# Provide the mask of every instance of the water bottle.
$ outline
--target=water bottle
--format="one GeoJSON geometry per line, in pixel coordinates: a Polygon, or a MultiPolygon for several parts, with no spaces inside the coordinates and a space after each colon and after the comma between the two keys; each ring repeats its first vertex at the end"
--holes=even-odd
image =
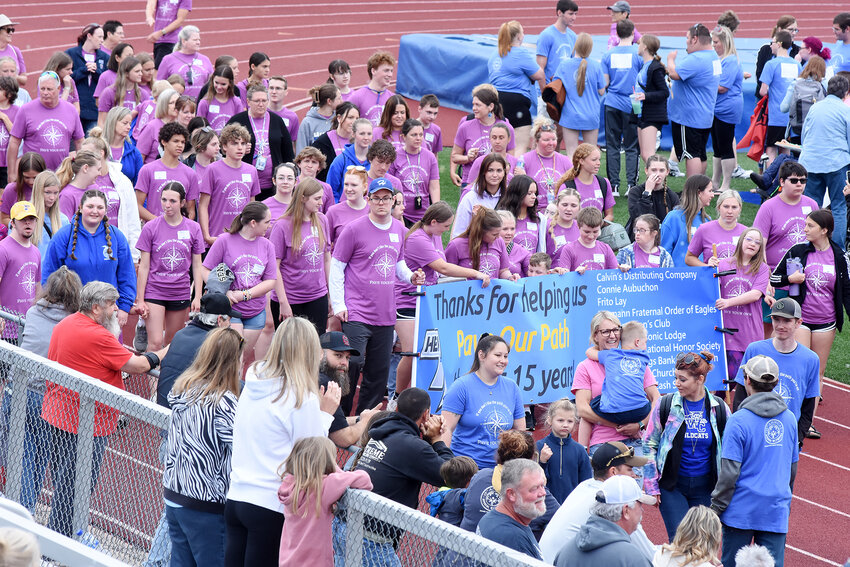
{"type": "MultiPolygon", "coordinates": [[[[794,273],[799,272],[803,272],[803,267],[799,258],[791,257],[786,261],[786,272],[789,276],[794,273]]],[[[800,284],[792,283],[789,286],[789,296],[798,296],[800,292],[800,284]]]]}
{"type": "Polygon", "coordinates": [[[85,532],[82,530],[78,530],[76,534],[76,538],[79,542],[88,547],[94,549],[99,549],[100,545],[99,541],[89,532],[85,532]]]}

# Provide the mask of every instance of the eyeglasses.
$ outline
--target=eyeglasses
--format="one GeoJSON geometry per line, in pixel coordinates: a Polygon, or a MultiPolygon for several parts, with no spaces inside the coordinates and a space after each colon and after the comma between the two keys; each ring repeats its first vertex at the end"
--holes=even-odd
{"type": "Polygon", "coordinates": [[[346,172],[353,171],[366,171],[366,168],[363,166],[355,165],[351,165],[346,168],[346,172]]]}
{"type": "Polygon", "coordinates": [[[390,202],[394,200],[394,197],[390,196],[391,197],[370,197],[370,201],[380,204],[390,202]]]}
{"type": "Polygon", "coordinates": [[[634,447],[629,447],[628,449],[619,453],[608,460],[605,466],[606,469],[612,465],[613,461],[620,459],[628,459],[634,457],[634,447]]]}
{"type": "Polygon", "coordinates": [[[622,330],[622,326],[620,326],[610,329],[598,329],[597,332],[601,334],[605,337],[609,337],[615,334],[620,334],[622,330]]]}
{"type": "Polygon", "coordinates": [[[789,177],[785,180],[792,184],[806,184],[807,182],[807,177],[789,177]]]}
{"type": "Polygon", "coordinates": [[[9,33],[15,33],[15,28],[13,27],[2,27],[0,30],[5,31],[9,33]]]}
{"type": "Polygon", "coordinates": [[[758,244],[761,245],[762,241],[763,240],[750,237],[749,236],[744,238],[745,243],[746,242],[758,244]]]}
{"type": "Polygon", "coordinates": [[[634,232],[636,234],[641,234],[653,232],[652,231],[651,229],[637,228],[639,229],[635,229],[634,232]]]}
{"type": "Polygon", "coordinates": [[[701,354],[697,354],[690,352],[684,352],[678,354],[676,358],[676,366],[678,367],[680,364],[686,366],[690,366],[694,365],[698,363],[699,359],[701,359],[708,363],[709,362],[707,358],[701,354]]]}
{"type": "Polygon", "coordinates": [[[788,28],[784,31],[787,31],[793,35],[793,34],[797,34],[799,32],[799,28],[788,28]]]}

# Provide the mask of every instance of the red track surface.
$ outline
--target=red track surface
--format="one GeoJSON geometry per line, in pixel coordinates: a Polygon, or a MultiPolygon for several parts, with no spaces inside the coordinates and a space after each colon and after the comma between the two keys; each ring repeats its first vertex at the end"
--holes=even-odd
{"type": "MultiPolygon", "coordinates": [[[[554,0],[430,0],[364,1],[342,2],[307,0],[267,3],[248,0],[245,5],[219,0],[195,0],[195,8],[188,19],[202,31],[202,51],[211,58],[227,52],[240,59],[240,79],[246,76],[249,53],[260,49],[271,56],[273,72],[288,76],[290,88],[288,104],[304,115],[307,89],[327,79],[327,62],[338,57],[348,60],[353,70],[353,86],[366,83],[365,61],[372,52],[381,48],[397,54],[400,36],[409,33],[495,33],[502,22],[518,18],[528,33],[537,33],[554,21],[554,0]]],[[[786,566],[841,565],[850,555],[850,500],[847,488],[850,484],[850,387],[829,382],[824,389],[826,404],[820,407],[815,423],[824,436],[820,441],[808,441],[801,459],[792,510],[786,566]]],[[[139,51],[148,50],[142,0],[113,2],[86,0],[78,1],[14,2],[5,4],[1,10],[19,24],[14,43],[23,50],[30,73],[30,92],[34,92],[35,76],[52,52],[70,47],[85,23],[115,19],[122,20],[127,38],[139,51]]],[[[742,22],[738,32],[739,37],[767,37],[777,17],[789,11],[797,15],[801,38],[813,34],[827,43],[834,42],[830,26],[834,14],[847,8],[840,2],[806,2],[790,10],[785,2],[757,0],[683,2],[679,5],[660,0],[632,0],[632,18],[641,32],[662,35],[679,35],[696,22],[711,24],[724,9],[735,9],[742,22]]],[[[579,0],[580,10],[575,29],[593,34],[606,34],[611,24],[604,0],[579,0]]],[[[665,533],[658,512],[648,509],[643,523],[653,541],[662,541],[665,533]]],[[[452,140],[459,113],[445,109],[439,119],[446,140],[452,140]]]]}

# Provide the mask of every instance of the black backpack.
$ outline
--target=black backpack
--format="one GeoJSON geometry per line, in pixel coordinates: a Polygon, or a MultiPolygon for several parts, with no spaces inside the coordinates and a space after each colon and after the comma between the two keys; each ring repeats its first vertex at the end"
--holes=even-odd
{"type": "MultiPolygon", "coordinates": [[[[665,428],[672,404],[673,394],[669,393],[664,395],[659,402],[659,415],[662,431],[665,428]]],[[[723,400],[713,394],[710,395],[721,404],[721,411],[716,412],[716,417],[718,433],[722,438],[724,432],[727,419],[726,411],[722,411],[723,400]]]]}

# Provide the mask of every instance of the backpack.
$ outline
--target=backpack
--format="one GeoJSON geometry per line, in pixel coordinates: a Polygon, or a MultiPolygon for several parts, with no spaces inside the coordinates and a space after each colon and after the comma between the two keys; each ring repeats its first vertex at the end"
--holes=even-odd
{"type": "MultiPolygon", "coordinates": [[[[669,415],[672,404],[673,394],[669,393],[664,395],[663,395],[659,403],[659,415],[662,431],[664,428],[669,415]]],[[[727,419],[726,411],[722,411],[722,400],[713,394],[710,394],[716,401],[720,402],[721,411],[716,411],[716,422],[719,436],[723,436],[727,419]]]]}
{"type": "MultiPolygon", "coordinates": [[[[600,234],[597,240],[606,244],[610,247],[615,254],[622,248],[631,243],[628,232],[621,224],[611,221],[605,220],[601,229],[600,234]]],[[[603,208],[608,192],[608,185],[606,180],[603,176],[596,174],[596,178],[602,193],[602,198],[603,208]]],[[[565,186],[571,188],[576,189],[576,184],[574,179],[563,182],[565,186]]]]}
{"type": "Polygon", "coordinates": [[[809,110],[814,103],[824,99],[826,94],[823,85],[818,81],[803,79],[796,79],[793,85],[791,104],[789,111],[789,129],[800,134],[806,116],[809,110]]]}

